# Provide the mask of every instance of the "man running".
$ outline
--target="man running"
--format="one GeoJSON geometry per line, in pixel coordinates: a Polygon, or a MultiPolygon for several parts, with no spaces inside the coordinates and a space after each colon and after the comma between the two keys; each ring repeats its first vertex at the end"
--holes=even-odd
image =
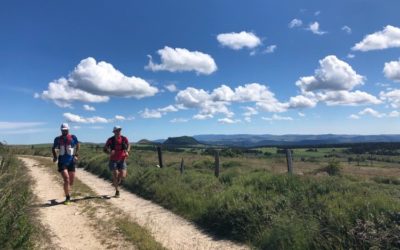
{"type": "Polygon", "coordinates": [[[106,153],[110,155],[109,168],[113,175],[113,185],[116,191],[115,197],[120,197],[119,186],[127,174],[127,170],[126,158],[129,156],[130,146],[127,138],[121,135],[122,128],[119,126],[115,126],[113,129],[114,136],[108,138],[103,150],[106,153]]]}
{"type": "Polygon", "coordinates": [[[64,181],[64,190],[66,198],[64,204],[68,205],[70,203],[70,199],[71,189],[74,181],[75,173],[75,164],[78,158],[79,144],[77,137],[74,135],[69,134],[69,127],[67,123],[63,123],[61,126],[61,135],[56,137],[54,141],[52,149],[53,157],[53,162],[58,162],[58,170],[61,174],[64,181]],[[56,155],[58,150],[58,156],[56,155]]]}

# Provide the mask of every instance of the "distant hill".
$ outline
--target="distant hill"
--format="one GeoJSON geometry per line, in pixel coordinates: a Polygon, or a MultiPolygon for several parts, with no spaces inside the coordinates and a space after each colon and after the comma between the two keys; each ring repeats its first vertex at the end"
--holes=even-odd
{"type": "Polygon", "coordinates": [[[141,139],[143,140],[139,140],[137,143],[137,144],[144,145],[151,145],[158,144],[158,143],[145,139],[141,139]]]}
{"type": "Polygon", "coordinates": [[[261,135],[241,134],[227,135],[214,135],[210,134],[208,135],[197,135],[193,136],[198,142],[205,144],[231,146],[248,147],[265,146],[283,146],[287,145],[296,146],[318,145],[331,144],[359,143],[376,142],[400,142],[400,135],[337,135],[333,134],[311,135],[298,135],[294,134],[284,135],[271,135],[267,134],[261,135]]]}
{"type": "Polygon", "coordinates": [[[179,137],[170,137],[162,143],[164,144],[162,145],[173,146],[185,146],[194,145],[198,145],[200,144],[195,138],[187,136],[183,136],[179,137]]]}

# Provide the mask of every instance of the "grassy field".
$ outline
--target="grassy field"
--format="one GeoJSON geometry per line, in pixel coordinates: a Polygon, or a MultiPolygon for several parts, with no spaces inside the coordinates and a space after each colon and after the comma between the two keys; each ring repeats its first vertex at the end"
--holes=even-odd
{"type": "MultiPolygon", "coordinates": [[[[291,176],[286,173],[286,164],[285,155],[278,153],[276,148],[260,148],[254,153],[239,153],[233,149],[221,150],[221,173],[219,178],[214,177],[214,156],[202,148],[168,151],[164,150],[164,169],[157,168],[158,160],[155,150],[136,147],[129,158],[128,176],[124,184],[126,188],[143,197],[152,200],[192,221],[218,237],[229,238],[262,249],[365,249],[369,248],[390,249],[400,248],[400,165],[396,156],[353,155],[344,153],[345,148],[301,149],[294,149],[293,153],[295,174],[291,176]],[[179,168],[182,157],[184,159],[185,171],[181,176],[179,168]]],[[[110,179],[111,175],[107,168],[107,157],[98,147],[82,145],[80,166],[103,177],[110,179]]],[[[49,154],[49,148],[28,148],[24,150],[40,154],[49,154]]]]}

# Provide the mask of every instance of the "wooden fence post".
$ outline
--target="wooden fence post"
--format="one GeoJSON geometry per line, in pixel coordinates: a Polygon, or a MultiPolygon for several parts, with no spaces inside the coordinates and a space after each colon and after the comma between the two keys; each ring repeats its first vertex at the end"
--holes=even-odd
{"type": "Polygon", "coordinates": [[[292,156],[291,153],[291,149],[286,149],[286,157],[287,163],[288,173],[291,174],[293,173],[292,156]]]}
{"type": "Polygon", "coordinates": [[[217,177],[218,179],[220,170],[219,159],[219,151],[217,150],[215,150],[215,177],[217,177]]]}
{"type": "Polygon", "coordinates": [[[163,168],[162,154],[161,147],[159,146],[157,146],[158,157],[159,163],[160,168],[163,168]]]}
{"type": "Polygon", "coordinates": [[[184,159],[182,158],[180,166],[180,174],[183,174],[184,170],[184,159]]]}

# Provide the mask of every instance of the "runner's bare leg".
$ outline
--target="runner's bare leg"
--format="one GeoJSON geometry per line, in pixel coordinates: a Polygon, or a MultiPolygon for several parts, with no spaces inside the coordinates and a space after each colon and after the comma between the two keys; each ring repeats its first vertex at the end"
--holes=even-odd
{"type": "Polygon", "coordinates": [[[75,172],[71,171],[68,172],[69,176],[69,192],[72,192],[72,188],[74,181],[75,176],[75,172]]]}
{"type": "Polygon", "coordinates": [[[113,170],[113,184],[116,189],[116,191],[119,191],[118,186],[119,182],[118,177],[118,170],[113,170]]]}
{"type": "Polygon", "coordinates": [[[120,184],[126,177],[127,173],[126,169],[120,169],[122,170],[118,170],[118,184],[120,184]]]}
{"type": "Polygon", "coordinates": [[[62,176],[64,181],[64,191],[66,196],[69,196],[70,194],[70,177],[68,172],[67,169],[64,169],[61,173],[62,176]]]}

